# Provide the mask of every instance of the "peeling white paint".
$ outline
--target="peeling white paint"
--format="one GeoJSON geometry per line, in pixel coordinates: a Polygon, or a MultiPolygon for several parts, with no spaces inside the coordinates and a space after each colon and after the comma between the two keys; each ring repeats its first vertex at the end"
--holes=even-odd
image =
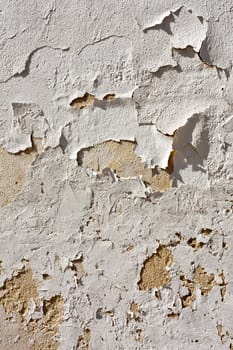
{"type": "MultiPolygon", "coordinates": [[[[0,6],[1,27],[0,32],[0,138],[1,150],[0,195],[2,199],[0,230],[1,237],[0,258],[0,350],[48,349],[58,350],[137,349],[187,350],[233,349],[232,311],[232,207],[233,203],[232,180],[233,153],[232,80],[232,1],[124,1],[50,0],[44,3],[5,0],[0,6]],[[111,147],[99,148],[103,161],[111,160],[111,164],[96,170],[77,161],[77,154],[83,150],[87,151],[109,141],[125,142],[124,148],[116,147],[117,159],[110,158],[111,147]],[[13,166],[28,155],[27,167],[15,177],[13,166]],[[150,171],[150,180],[140,172],[143,166],[150,171]],[[38,138],[43,146],[37,153],[34,142],[38,138]],[[115,171],[126,163],[123,177],[115,171]],[[157,181],[160,191],[154,190],[152,180],[157,181]]],[[[98,167],[99,159],[92,159],[98,167]]]]}

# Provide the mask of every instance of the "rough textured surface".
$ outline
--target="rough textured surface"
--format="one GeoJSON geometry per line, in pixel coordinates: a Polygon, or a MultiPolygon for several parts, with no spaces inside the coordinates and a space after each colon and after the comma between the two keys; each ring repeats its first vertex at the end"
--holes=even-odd
{"type": "Polygon", "coordinates": [[[100,350],[104,349],[135,350],[224,350],[233,349],[232,303],[233,293],[232,263],[233,247],[232,233],[233,219],[233,84],[232,63],[233,41],[232,36],[233,18],[232,1],[170,0],[138,1],[134,0],[102,1],[78,0],[18,1],[6,0],[0,2],[0,213],[0,350],[100,350]]]}
{"type": "Polygon", "coordinates": [[[162,192],[172,187],[172,181],[169,174],[173,172],[172,165],[166,169],[167,170],[146,168],[142,161],[135,153],[135,145],[133,142],[123,141],[120,142],[110,141],[105,142],[80,151],[77,156],[78,164],[84,167],[89,168],[101,173],[111,175],[114,181],[116,176],[123,178],[141,177],[143,182],[153,190],[162,192]]]}
{"type": "Polygon", "coordinates": [[[172,254],[168,249],[162,246],[159,246],[156,253],[151,256],[144,261],[144,265],[141,271],[141,276],[140,280],[138,284],[140,290],[149,290],[153,288],[159,288],[165,286],[169,283],[171,279],[167,271],[167,267],[171,266],[173,262],[172,254]]]}

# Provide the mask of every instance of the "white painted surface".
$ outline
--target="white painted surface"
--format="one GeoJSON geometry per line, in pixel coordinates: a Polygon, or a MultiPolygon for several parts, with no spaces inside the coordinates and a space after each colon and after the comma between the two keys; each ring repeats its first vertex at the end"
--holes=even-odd
{"type": "MultiPolygon", "coordinates": [[[[88,349],[192,350],[229,349],[233,341],[232,225],[233,186],[232,181],[233,151],[232,92],[233,13],[231,1],[137,1],[131,0],[109,1],[78,0],[18,1],[2,0],[0,4],[0,144],[9,152],[15,154],[31,147],[31,137],[43,138],[44,151],[38,156],[29,169],[26,183],[16,200],[1,209],[0,235],[1,285],[18,269],[23,267],[22,259],[27,259],[36,279],[40,281],[38,289],[41,300],[60,294],[64,299],[63,318],[58,336],[61,350],[77,349],[77,341],[86,327],[92,331],[88,349]],[[173,187],[165,192],[150,193],[138,178],[119,179],[113,183],[109,176],[97,176],[91,171],[78,166],[76,155],[79,150],[110,140],[136,141],[136,154],[150,167],[166,168],[171,151],[176,150],[174,158],[173,187]],[[137,284],[144,261],[155,252],[159,244],[168,246],[173,255],[174,262],[170,268],[171,283],[160,288],[161,300],[155,298],[155,290],[141,291],[137,284]],[[208,274],[214,273],[216,283],[207,295],[201,295],[200,284],[195,283],[195,298],[189,307],[182,307],[181,297],[187,292],[179,276],[183,274],[192,282],[195,270],[200,264],[208,274]],[[70,106],[71,101],[86,93],[94,95],[98,103],[79,110],[70,106]],[[85,273],[81,284],[77,284],[69,261],[82,256],[85,273]],[[127,316],[132,300],[139,304],[141,323],[133,319],[127,325],[127,316]],[[219,276],[223,271],[227,285],[224,300],[221,299],[221,280],[219,276]],[[187,242],[192,237],[205,244],[195,251],[187,242]],[[103,103],[102,98],[108,94],[116,94],[113,101],[103,103]],[[208,228],[212,230],[209,236],[202,235],[201,230],[208,228]],[[51,275],[52,280],[41,280],[44,273],[51,275]],[[110,311],[98,317],[98,309],[110,311]],[[137,341],[137,329],[141,330],[141,341],[137,341]],[[222,339],[216,328],[222,324],[222,339]],[[179,314],[179,318],[168,318],[171,313],[179,314]],[[175,233],[180,233],[184,239],[179,241],[175,233]]],[[[5,349],[2,336],[1,350],[5,349]]]]}

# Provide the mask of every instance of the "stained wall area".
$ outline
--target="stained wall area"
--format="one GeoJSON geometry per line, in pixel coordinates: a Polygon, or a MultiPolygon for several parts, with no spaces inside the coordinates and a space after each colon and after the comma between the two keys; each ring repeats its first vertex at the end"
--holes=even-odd
{"type": "Polygon", "coordinates": [[[231,1],[209,0],[141,0],[96,1],[92,0],[1,0],[0,5],[0,223],[0,350],[174,350],[223,350],[233,349],[233,217],[233,89],[232,61],[233,57],[233,9],[231,1]]]}

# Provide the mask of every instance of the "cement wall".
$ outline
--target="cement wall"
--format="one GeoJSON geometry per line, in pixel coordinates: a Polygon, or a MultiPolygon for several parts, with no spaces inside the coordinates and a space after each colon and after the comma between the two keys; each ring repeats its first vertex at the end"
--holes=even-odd
{"type": "Polygon", "coordinates": [[[210,350],[233,350],[233,242],[232,238],[233,184],[233,78],[232,69],[233,47],[233,1],[207,0],[140,0],[91,0],[2,0],[0,4],[0,216],[0,350],[210,350]]]}

